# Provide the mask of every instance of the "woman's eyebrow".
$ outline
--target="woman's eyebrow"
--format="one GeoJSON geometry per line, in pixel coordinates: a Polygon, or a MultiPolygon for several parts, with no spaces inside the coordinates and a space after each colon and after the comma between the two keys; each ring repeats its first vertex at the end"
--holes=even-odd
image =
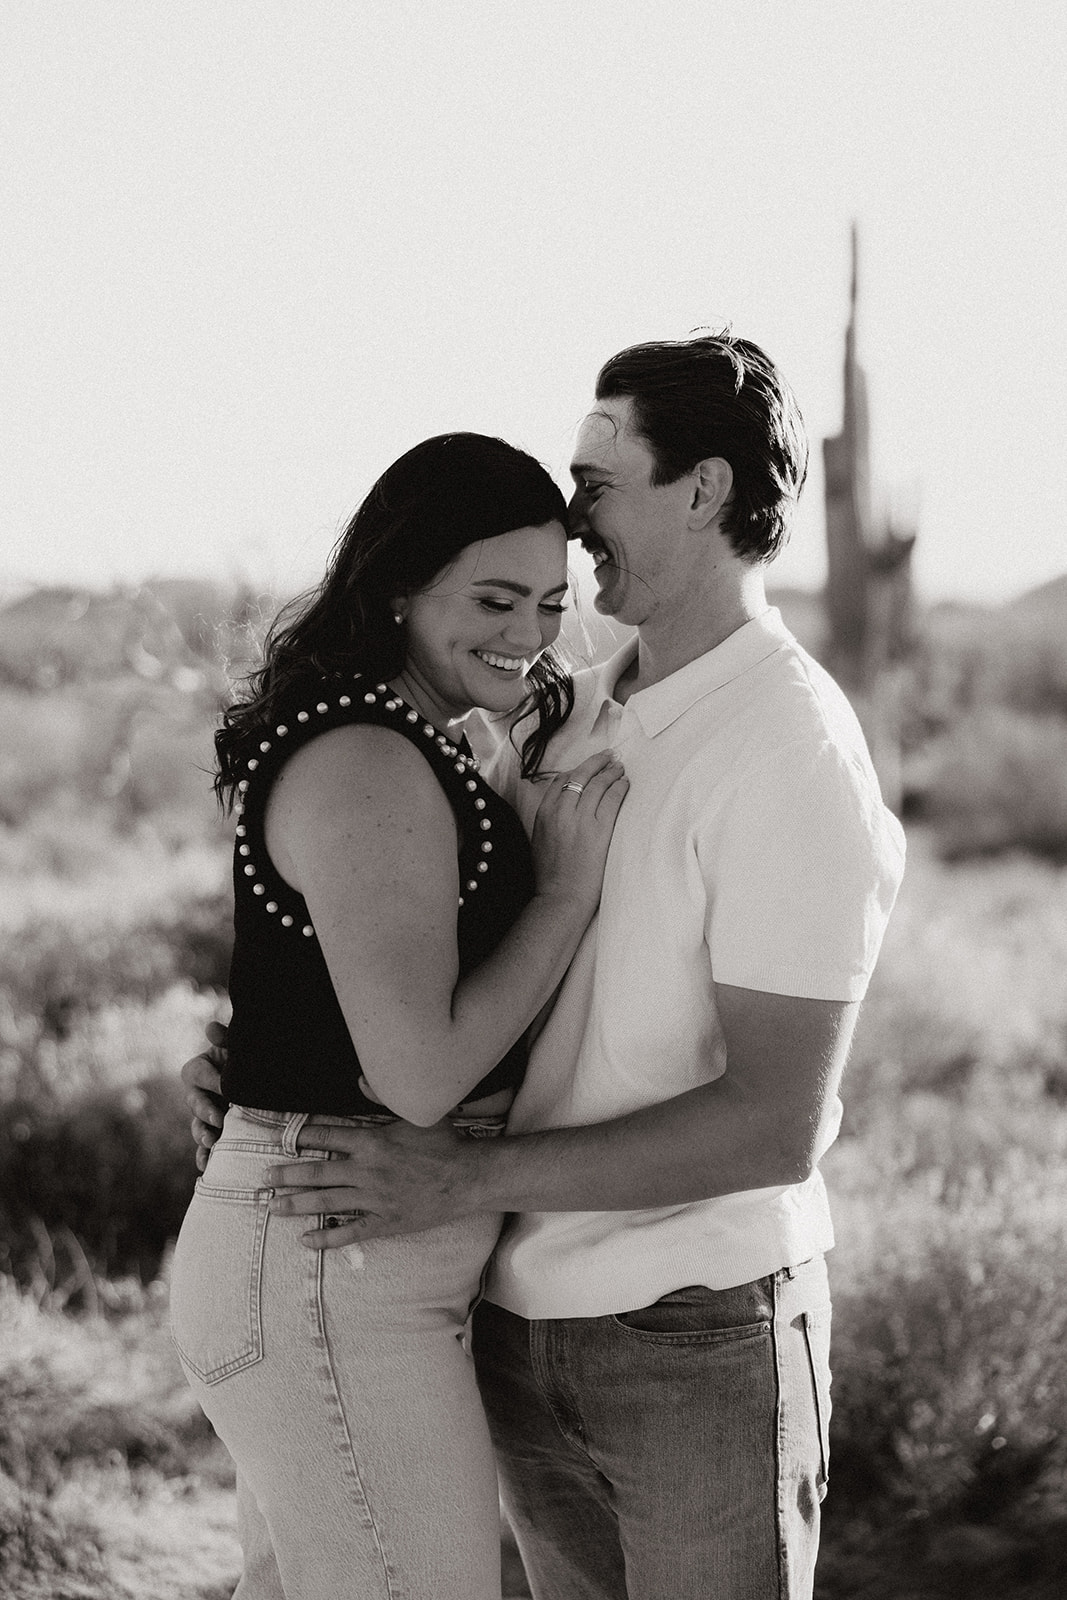
{"type": "MultiPolygon", "coordinates": [[[[510,580],[487,578],[489,579],[477,580],[470,586],[478,588],[487,588],[491,587],[500,588],[511,591],[523,597],[529,597],[533,592],[529,587],[510,580]]],[[[564,582],[544,592],[546,596],[564,592],[569,588],[568,582],[564,582]]]]}

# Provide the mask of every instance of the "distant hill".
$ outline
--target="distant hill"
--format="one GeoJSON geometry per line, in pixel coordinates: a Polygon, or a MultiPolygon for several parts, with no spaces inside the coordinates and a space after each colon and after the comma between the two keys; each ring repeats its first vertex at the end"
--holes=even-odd
{"type": "Polygon", "coordinates": [[[264,613],[273,611],[272,600],[206,580],[158,580],[135,587],[118,587],[106,592],[67,587],[38,588],[0,608],[0,684],[45,691],[67,683],[95,681],[128,675],[190,691],[211,686],[220,676],[224,662],[246,658],[249,635],[258,629],[264,613]]]}
{"type": "MultiPolygon", "coordinates": [[[[38,690],[129,675],[189,691],[221,683],[225,663],[242,668],[278,604],[277,598],[204,579],[170,579],[101,591],[66,586],[36,589],[0,607],[0,684],[38,690]]],[[[597,614],[588,602],[570,616],[564,633],[576,661],[602,661],[617,649],[630,630],[597,614]]],[[[824,630],[824,612],[819,594],[785,588],[771,591],[771,603],[780,607],[785,621],[806,648],[818,655],[824,630]]]]}
{"type": "Polygon", "coordinates": [[[1006,609],[1016,612],[1025,611],[1032,613],[1039,612],[1052,616],[1060,615],[1067,630],[1067,572],[1059,576],[1026,592],[1010,603],[1006,609]]]}
{"type": "MultiPolygon", "coordinates": [[[[207,579],[157,579],[138,586],[117,586],[107,591],[58,586],[36,589],[0,606],[0,686],[46,691],[64,685],[130,677],[186,692],[225,692],[227,672],[243,672],[277,606],[278,597],[207,579]]],[[[935,639],[992,627],[1000,638],[1010,637],[1016,629],[1067,632],[1067,573],[1001,606],[981,607],[949,602],[926,608],[927,626],[935,639]]],[[[768,595],[802,645],[818,658],[823,654],[827,621],[821,593],[789,587],[771,588],[768,595]]],[[[616,649],[629,630],[600,616],[586,603],[570,613],[564,634],[577,661],[603,660],[616,649]]]]}

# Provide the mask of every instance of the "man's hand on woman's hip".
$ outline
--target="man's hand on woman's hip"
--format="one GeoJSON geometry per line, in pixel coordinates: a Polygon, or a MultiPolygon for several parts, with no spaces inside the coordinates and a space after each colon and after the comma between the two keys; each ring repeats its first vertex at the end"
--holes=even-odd
{"type": "Polygon", "coordinates": [[[186,1103],[192,1113],[191,1134],[197,1147],[196,1158],[198,1170],[204,1171],[211,1148],[219,1137],[227,1104],[221,1094],[221,1069],[225,1063],[228,1031],[224,1024],[211,1022],[206,1031],[210,1046],[206,1051],[185,1062],[181,1069],[181,1077],[186,1089],[186,1103]]]}
{"type": "Polygon", "coordinates": [[[328,1213],[332,1225],[303,1234],[303,1241],[309,1248],[336,1248],[369,1238],[420,1232],[484,1209],[477,1202],[477,1171],[488,1141],[465,1140],[446,1120],[427,1128],[400,1121],[375,1130],[308,1121],[298,1135],[299,1150],[334,1152],[333,1160],[288,1162],[268,1169],[267,1180],[274,1188],[297,1191],[275,1196],[270,1210],[278,1216],[311,1216],[328,1213]]]}

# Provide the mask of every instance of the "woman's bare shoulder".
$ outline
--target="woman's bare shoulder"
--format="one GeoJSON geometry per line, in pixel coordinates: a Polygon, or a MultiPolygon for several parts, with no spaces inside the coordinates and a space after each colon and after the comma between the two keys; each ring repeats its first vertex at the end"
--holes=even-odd
{"type": "Polygon", "coordinates": [[[455,839],[455,822],[450,804],[426,758],[405,735],[377,725],[353,724],[326,732],[298,750],[282,770],[269,798],[266,818],[267,846],[283,876],[292,882],[304,876],[306,855],[337,852],[336,859],[350,863],[352,838],[375,839],[380,847],[392,851],[404,839],[412,856],[434,847],[433,840],[455,839]]]}
{"type": "Polygon", "coordinates": [[[283,768],[275,785],[279,791],[287,791],[291,799],[311,800],[320,805],[324,796],[350,804],[411,792],[442,793],[430,765],[413,741],[394,729],[370,723],[345,725],[320,735],[300,748],[283,768]]]}

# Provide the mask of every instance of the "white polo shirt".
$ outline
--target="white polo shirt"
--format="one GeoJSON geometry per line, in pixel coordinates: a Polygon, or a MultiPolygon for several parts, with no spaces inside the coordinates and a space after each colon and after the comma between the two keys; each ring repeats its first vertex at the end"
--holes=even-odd
{"type": "MultiPolygon", "coordinates": [[[[904,831],[884,805],[858,721],[842,691],[769,610],[688,666],[619,705],[611,691],[637,650],[633,640],[603,667],[577,675],[575,710],[548,750],[548,766],[571,767],[593,751],[611,745],[624,762],[630,786],[611,844],[599,914],[588,929],[532,1054],[528,1072],[509,1119],[509,1133],[605,1121],[711,1081],[724,1071],[724,1048],[715,1008],[713,981],[798,997],[856,1002],[865,992],[903,871],[904,831]]],[[[798,1263],[834,1243],[824,1185],[817,1171],[805,1182],[652,1210],[521,1214],[508,1224],[489,1271],[487,1298],[529,1318],[595,1316],[635,1309],[685,1285],[727,1288],[798,1263]]],[[[540,789],[517,781],[513,798],[529,827],[536,812],[540,789]]]]}

